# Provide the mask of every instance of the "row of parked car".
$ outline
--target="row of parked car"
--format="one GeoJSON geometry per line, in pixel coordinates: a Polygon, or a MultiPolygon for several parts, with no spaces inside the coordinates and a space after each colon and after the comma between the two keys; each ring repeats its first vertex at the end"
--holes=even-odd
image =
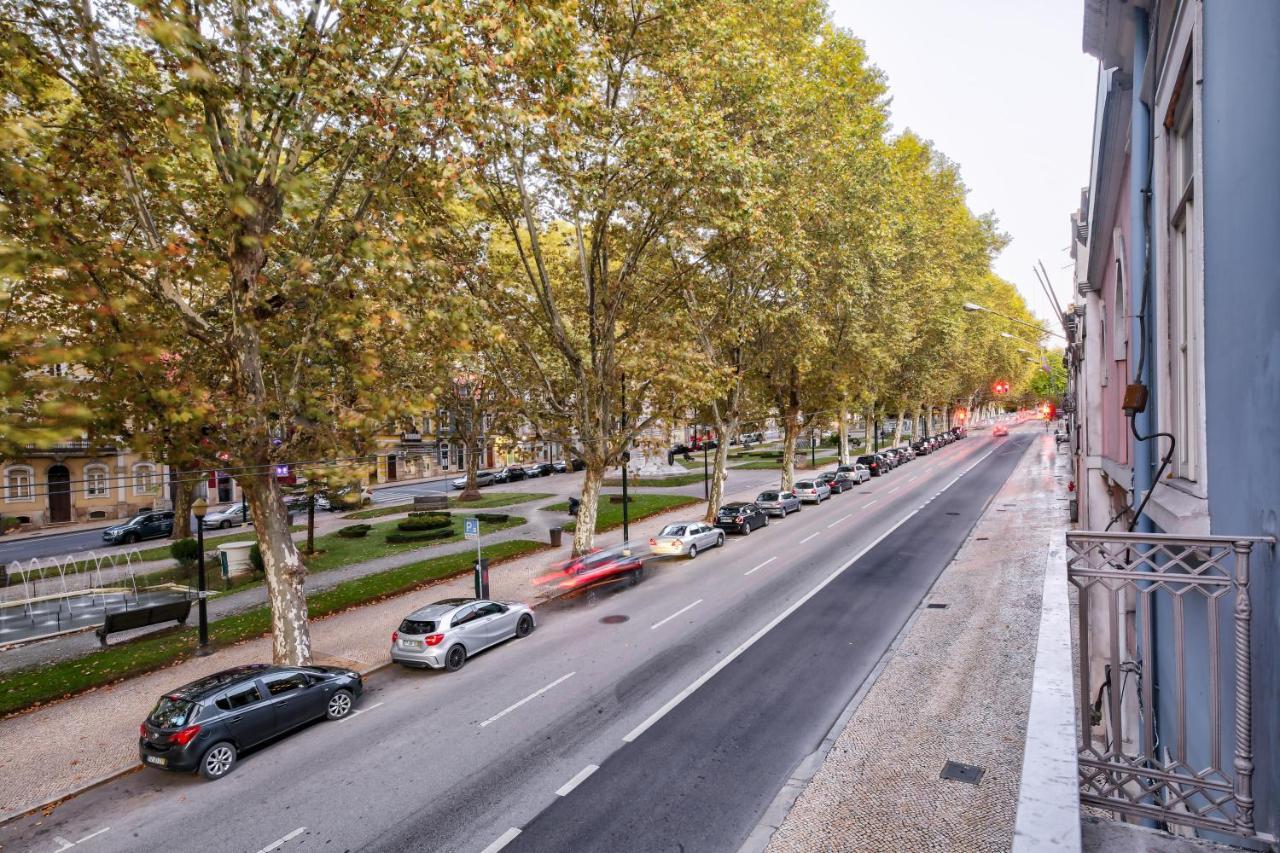
{"type": "MultiPolygon", "coordinates": [[[[496,471],[477,471],[476,480],[477,487],[508,483],[560,473],[576,472],[585,469],[585,463],[578,459],[572,459],[526,465],[508,465],[496,471]]],[[[466,487],[467,479],[465,475],[451,481],[451,486],[455,489],[462,489],[466,487]]]]}

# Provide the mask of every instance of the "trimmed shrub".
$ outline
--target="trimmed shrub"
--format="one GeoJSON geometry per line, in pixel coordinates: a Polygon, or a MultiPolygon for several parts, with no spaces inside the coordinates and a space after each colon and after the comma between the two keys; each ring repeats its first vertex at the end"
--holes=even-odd
{"type": "Polygon", "coordinates": [[[452,516],[448,511],[438,510],[430,510],[426,511],[413,511],[408,513],[409,518],[438,517],[443,517],[448,518],[452,516]]]}
{"type": "Polygon", "coordinates": [[[183,538],[171,542],[169,548],[171,556],[181,564],[187,566],[197,562],[199,555],[199,546],[195,538],[183,538]]]}
{"type": "Polygon", "coordinates": [[[397,527],[401,531],[409,532],[416,531],[434,530],[452,527],[452,518],[446,514],[442,516],[428,516],[405,519],[398,523],[397,527]]]}
{"type": "MultiPolygon", "coordinates": [[[[622,495],[609,495],[609,503],[614,504],[619,504],[623,503],[622,495]]],[[[629,503],[634,501],[635,497],[629,494],[626,501],[629,503]]]]}
{"type": "Polygon", "coordinates": [[[363,538],[373,529],[371,525],[362,523],[342,528],[337,531],[338,536],[344,538],[363,538]]]}
{"type": "Polygon", "coordinates": [[[509,520],[509,515],[505,513],[476,513],[474,516],[482,522],[493,523],[501,523],[509,520]]]}
{"type": "Polygon", "coordinates": [[[250,564],[254,572],[261,574],[265,574],[265,565],[260,547],[256,542],[251,548],[249,554],[249,558],[250,564]]]}
{"type": "Polygon", "coordinates": [[[389,544],[398,544],[430,541],[447,538],[454,534],[451,528],[413,532],[392,532],[387,534],[385,541],[389,544]]]}

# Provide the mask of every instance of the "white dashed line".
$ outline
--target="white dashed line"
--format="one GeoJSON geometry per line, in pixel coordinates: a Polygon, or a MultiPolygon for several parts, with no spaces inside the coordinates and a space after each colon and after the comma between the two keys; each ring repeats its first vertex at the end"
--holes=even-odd
{"type": "Polygon", "coordinates": [[[281,838],[275,841],[258,851],[258,853],[270,853],[285,844],[305,831],[305,827],[299,827],[281,838]]]}
{"type": "Polygon", "coordinates": [[[520,834],[521,830],[513,827],[508,829],[486,848],[481,853],[497,853],[505,847],[520,834]]]}
{"type": "Polygon", "coordinates": [[[749,575],[777,560],[776,556],[768,559],[744,573],[744,576],[749,575]]]}
{"type": "Polygon", "coordinates": [[[661,626],[674,619],[701,603],[702,603],[703,599],[698,599],[698,600],[663,619],[658,622],[651,625],[651,630],[656,629],[661,626]]]}
{"type": "Polygon", "coordinates": [[[361,714],[375,709],[385,704],[385,702],[379,702],[367,707],[354,710],[347,716],[338,721],[339,722],[352,719],[361,714]]]}
{"type": "Polygon", "coordinates": [[[895,492],[901,488],[901,486],[896,486],[888,490],[888,493],[891,494],[895,492]]]}
{"type": "Polygon", "coordinates": [[[827,525],[828,529],[835,527],[836,525],[845,521],[851,518],[851,514],[846,514],[827,525]]]}
{"type": "Polygon", "coordinates": [[[808,536],[801,540],[800,540],[799,544],[803,544],[807,542],[820,535],[820,530],[808,536]]]}
{"type": "Polygon", "coordinates": [[[560,788],[555,792],[558,796],[563,797],[567,795],[597,770],[599,769],[598,765],[589,764],[560,788]]]}
{"type": "Polygon", "coordinates": [[[56,853],[70,849],[108,831],[111,827],[105,827],[87,835],[79,840],[72,842],[60,836],[55,836],[53,840],[61,845],[56,853]]]}
{"type": "Polygon", "coordinates": [[[486,720],[480,723],[480,727],[485,727],[498,720],[573,676],[577,672],[570,672],[515,703],[486,720]]]}
{"type": "Polygon", "coordinates": [[[873,505],[878,502],[878,499],[874,499],[861,506],[863,507],[860,508],[865,509],[873,505]]]}

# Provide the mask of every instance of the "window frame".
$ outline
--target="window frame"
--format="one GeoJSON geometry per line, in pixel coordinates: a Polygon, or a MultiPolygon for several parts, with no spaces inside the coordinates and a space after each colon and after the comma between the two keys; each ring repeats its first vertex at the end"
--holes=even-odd
{"type": "Polygon", "coordinates": [[[1128,299],[1130,290],[1127,272],[1127,258],[1124,234],[1120,228],[1116,227],[1113,232],[1112,251],[1115,267],[1115,282],[1111,307],[1112,327],[1111,339],[1112,343],[1112,361],[1124,361],[1128,357],[1129,323],[1128,299]]]}
{"type": "Polygon", "coordinates": [[[84,466],[82,475],[84,482],[84,493],[87,498],[97,498],[110,497],[111,492],[110,477],[110,470],[107,465],[100,463],[95,463],[84,466]],[[100,486],[95,482],[97,474],[101,474],[101,482],[100,486]]]}
{"type": "Polygon", "coordinates": [[[10,465],[5,468],[3,482],[5,503],[31,503],[35,498],[35,485],[34,468],[29,465],[10,465]],[[25,484],[17,487],[16,494],[13,478],[18,475],[25,477],[25,484]]]}
{"type": "Polygon", "coordinates": [[[131,467],[132,492],[133,496],[147,496],[152,497],[159,494],[160,488],[157,466],[153,463],[145,462],[138,462],[131,467]],[[139,475],[144,472],[148,475],[146,481],[148,485],[140,486],[139,475]]]}

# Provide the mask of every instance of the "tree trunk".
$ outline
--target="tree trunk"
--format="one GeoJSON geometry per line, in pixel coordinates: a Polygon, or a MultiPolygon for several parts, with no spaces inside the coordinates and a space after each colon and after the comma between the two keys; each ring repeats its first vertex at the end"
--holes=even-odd
{"type": "Polygon", "coordinates": [[[585,459],[586,465],[581,495],[581,503],[579,507],[574,531],[573,552],[575,556],[589,552],[593,547],[600,489],[604,474],[604,465],[597,459],[585,459]]]}
{"type": "Polygon", "coordinates": [[[849,447],[849,438],[848,427],[849,413],[847,409],[842,407],[839,412],[839,464],[844,465],[849,464],[850,460],[849,447]]]}
{"type": "Polygon", "coordinates": [[[906,415],[905,410],[898,410],[896,418],[892,446],[897,447],[901,441],[902,433],[903,421],[906,415]]]}
{"type": "Polygon", "coordinates": [[[723,501],[724,488],[727,476],[727,463],[730,435],[736,435],[738,426],[735,420],[726,425],[717,424],[717,429],[721,431],[720,439],[715,452],[714,469],[711,475],[709,497],[704,518],[705,522],[709,524],[714,523],[716,511],[723,501]],[[732,433],[728,432],[732,428],[732,433]]]}
{"type": "Polygon", "coordinates": [[[458,499],[461,502],[479,500],[481,496],[477,483],[480,454],[476,449],[474,438],[472,438],[464,450],[466,461],[466,479],[465,486],[458,499]]]}
{"type": "Polygon", "coordinates": [[[299,552],[291,537],[287,515],[278,482],[266,466],[261,473],[249,475],[239,481],[254,520],[255,530],[265,569],[266,582],[272,617],[273,663],[294,666],[311,664],[311,656],[308,611],[304,587],[305,569],[299,552]]]}
{"type": "Polygon", "coordinates": [[[792,491],[795,481],[795,447],[799,429],[795,411],[789,411],[785,413],[783,438],[784,442],[780,486],[783,491],[792,491]]]}
{"type": "Polygon", "coordinates": [[[871,453],[874,445],[875,425],[875,414],[874,407],[870,407],[866,411],[864,419],[864,453],[871,453]]]}
{"type": "Polygon", "coordinates": [[[191,524],[191,509],[196,485],[195,478],[198,472],[188,471],[179,471],[176,483],[174,503],[174,524],[171,538],[175,540],[189,538],[193,535],[191,524]]]}

